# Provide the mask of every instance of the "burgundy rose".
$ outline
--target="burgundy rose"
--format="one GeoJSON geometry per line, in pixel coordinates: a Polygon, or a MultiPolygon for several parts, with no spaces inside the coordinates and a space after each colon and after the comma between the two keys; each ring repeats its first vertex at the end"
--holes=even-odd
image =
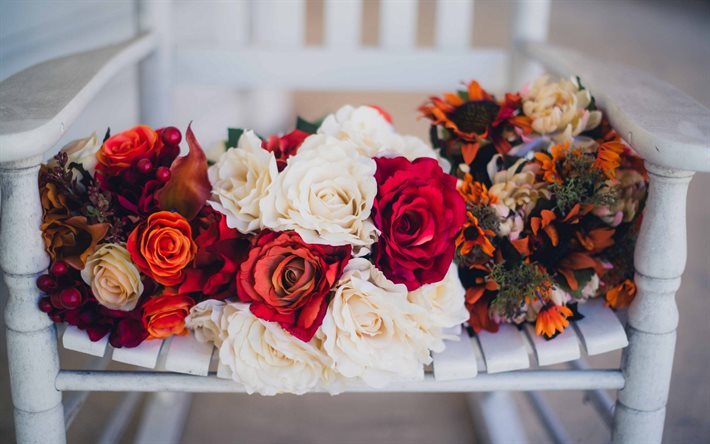
{"type": "Polygon", "coordinates": [[[376,226],[382,233],[373,248],[373,259],[378,268],[393,282],[405,284],[410,292],[426,284],[438,282],[443,279],[453,259],[455,248],[454,240],[465,219],[465,202],[456,189],[456,179],[442,171],[436,160],[428,158],[420,158],[411,162],[403,157],[390,158],[376,158],[377,170],[375,175],[378,185],[378,192],[373,205],[373,219],[376,226]]]}
{"type": "Polygon", "coordinates": [[[237,293],[239,298],[246,302],[252,302],[250,308],[253,314],[262,319],[279,323],[282,327],[296,337],[306,342],[311,339],[321,324],[326,311],[330,291],[341,275],[351,255],[350,245],[336,246],[305,243],[297,233],[292,231],[276,232],[264,231],[256,239],[245,261],[241,264],[237,277],[237,293]]]}
{"type": "Polygon", "coordinates": [[[247,256],[250,245],[249,237],[227,226],[225,216],[206,206],[195,220],[197,234],[194,240],[198,247],[192,267],[184,269],[186,278],[179,288],[179,292],[188,294],[198,302],[205,299],[213,299],[222,300],[236,295],[236,275],[240,265],[247,256]]]}

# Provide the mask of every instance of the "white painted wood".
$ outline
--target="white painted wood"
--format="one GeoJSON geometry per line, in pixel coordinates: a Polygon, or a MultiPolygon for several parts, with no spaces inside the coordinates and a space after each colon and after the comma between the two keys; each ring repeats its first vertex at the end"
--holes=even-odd
{"type": "Polygon", "coordinates": [[[156,37],[150,33],[128,41],[94,50],[52,60],[33,66],[10,77],[0,83],[0,151],[0,163],[24,159],[44,153],[57,142],[82,111],[108,81],[120,71],[142,59],[156,47],[156,37]]]}
{"type": "Polygon", "coordinates": [[[473,31],[474,9],[474,0],[440,0],[436,4],[435,43],[437,47],[444,50],[469,48],[473,31]]]}
{"type": "MultiPolygon", "coordinates": [[[[21,443],[65,443],[64,418],[61,392],[56,389],[54,382],[59,370],[56,329],[46,314],[40,311],[37,304],[41,296],[36,286],[36,277],[47,269],[49,260],[44,250],[40,231],[41,207],[37,179],[41,158],[33,157],[27,160],[13,163],[0,164],[0,193],[2,197],[0,217],[0,264],[9,293],[4,312],[12,402],[14,409],[16,440],[21,443]]],[[[0,141],[1,151],[33,147],[29,144],[14,148],[4,146],[0,141]]]]}
{"type": "Polygon", "coordinates": [[[86,332],[81,330],[74,326],[67,326],[62,337],[62,344],[65,349],[71,350],[95,356],[102,357],[105,355],[108,343],[108,335],[104,336],[101,340],[94,342],[90,340],[86,332]]]}
{"type": "Polygon", "coordinates": [[[455,336],[459,336],[464,331],[462,323],[453,327],[448,327],[443,329],[443,334],[446,335],[455,336]]]}
{"type": "Polygon", "coordinates": [[[159,355],[163,341],[155,339],[153,340],[146,340],[138,346],[133,348],[114,348],[112,359],[116,361],[141,367],[152,369],[156,367],[159,355]]]}
{"type": "Polygon", "coordinates": [[[525,346],[525,340],[520,331],[514,326],[507,324],[500,325],[499,331],[495,333],[484,331],[479,332],[477,336],[483,355],[486,365],[486,371],[489,373],[496,373],[529,368],[529,362],[528,353],[525,346]]]}
{"type": "Polygon", "coordinates": [[[475,66],[476,79],[493,92],[501,92],[505,90],[508,61],[508,55],[503,50],[478,48],[475,52],[465,51],[452,51],[442,52],[426,48],[388,52],[370,48],[341,52],[335,52],[320,48],[306,48],[298,51],[281,51],[250,49],[240,51],[209,49],[187,49],[176,51],[175,72],[181,82],[226,85],[247,89],[260,88],[277,85],[285,89],[318,90],[435,91],[460,84],[463,73],[471,73],[471,67],[475,66]],[[288,75],[284,75],[284,66],[288,66],[288,75]],[[209,67],[220,66],[218,70],[209,67]],[[276,65],[272,60],[280,60],[276,65]],[[442,71],[441,66],[448,67],[442,71]]]}
{"type": "Polygon", "coordinates": [[[638,292],[629,309],[628,322],[629,344],[622,357],[622,368],[626,377],[626,385],[619,393],[616,407],[612,437],[613,443],[661,443],[666,406],[670,384],[678,320],[678,311],[675,300],[675,293],[679,287],[687,256],[686,243],[686,198],[688,185],[692,177],[692,172],[671,170],[646,162],[650,184],[644,219],[637,243],[634,259],[636,271],[635,280],[638,292]]]}
{"type": "Polygon", "coordinates": [[[573,328],[569,327],[564,330],[564,332],[558,335],[553,340],[547,340],[543,337],[536,335],[533,324],[526,324],[525,329],[527,337],[532,345],[534,355],[539,366],[552,365],[579,359],[581,355],[577,337],[573,328]]]}
{"type": "Polygon", "coordinates": [[[165,364],[165,370],[182,373],[207,376],[214,347],[211,343],[200,343],[191,334],[186,336],[173,336],[167,348],[165,364]]]}
{"type": "MultiPolygon", "coordinates": [[[[710,172],[710,110],[672,85],[659,80],[643,71],[592,58],[574,51],[543,44],[526,44],[523,48],[529,55],[542,63],[552,72],[565,76],[581,75],[582,81],[595,97],[597,105],[603,108],[611,124],[624,138],[647,162],[679,170],[710,172]]],[[[653,213],[655,217],[664,217],[659,213],[653,213]]]]}
{"type": "Polygon", "coordinates": [[[254,46],[265,48],[295,49],[303,46],[305,35],[305,2],[301,0],[275,1],[256,1],[252,0],[250,4],[252,13],[252,35],[254,46]]]}
{"type": "Polygon", "coordinates": [[[150,394],[145,407],[143,416],[134,440],[136,444],[176,444],[180,442],[180,438],[189,412],[192,398],[192,393],[164,392],[150,394]]]}
{"type": "Polygon", "coordinates": [[[495,392],[469,394],[467,397],[469,408],[475,423],[476,442],[484,444],[523,444],[528,442],[525,432],[522,427],[516,404],[511,393],[502,391],[493,391],[495,392]]]}
{"type": "MultiPolygon", "coordinates": [[[[91,392],[83,391],[81,392],[75,392],[63,397],[64,414],[65,428],[68,430],[91,392]]],[[[110,357],[108,353],[102,357],[93,357],[86,367],[87,370],[105,370],[110,362],[110,357]]]]}
{"type": "Polygon", "coordinates": [[[599,298],[590,300],[584,304],[579,304],[578,311],[586,317],[573,323],[579,334],[580,338],[587,354],[591,356],[622,348],[628,346],[628,340],[623,326],[614,312],[606,306],[603,298],[599,298]]]}
{"type": "MultiPolygon", "coordinates": [[[[611,428],[613,422],[614,402],[606,391],[598,389],[590,390],[585,392],[585,402],[590,401],[593,405],[595,409],[607,426],[611,428]]],[[[584,359],[582,359],[575,361],[571,361],[569,364],[571,368],[579,370],[587,370],[590,368],[584,359]]]]}
{"type": "Polygon", "coordinates": [[[380,15],[379,32],[380,46],[389,50],[399,50],[412,48],[416,46],[418,4],[416,0],[380,0],[380,15]]]}
{"type": "Polygon", "coordinates": [[[512,3],[514,7],[512,24],[510,28],[512,48],[511,55],[511,63],[509,73],[509,90],[517,90],[525,84],[532,81],[543,72],[539,65],[520,49],[522,45],[528,42],[544,42],[547,37],[551,3],[550,0],[538,0],[534,1],[524,0],[516,0],[512,3]]]}
{"type": "Polygon", "coordinates": [[[324,38],[325,46],[332,49],[348,50],[356,48],[361,45],[362,16],[363,12],[362,7],[362,0],[325,0],[324,5],[324,38]]]}
{"type": "MultiPolygon", "coordinates": [[[[535,390],[575,390],[600,389],[618,389],[624,385],[623,373],[615,369],[606,370],[531,370],[493,374],[479,374],[476,378],[454,381],[436,381],[429,373],[420,381],[395,382],[381,389],[374,389],[366,387],[348,387],[348,392],[453,392],[535,390]]],[[[65,391],[85,390],[94,391],[180,391],[208,393],[244,393],[244,387],[233,381],[224,379],[211,375],[206,377],[173,373],[142,371],[111,371],[97,372],[77,370],[62,370],[56,380],[56,388],[65,391]]]]}
{"type": "Polygon", "coordinates": [[[473,347],[474,339],[469,337],[468,332],[459,333],[459,341],[445,341],[446,347],[444,351],[439,353],[433,353],[433,372],[435,380],[439,381],[456,380],[475,377],[478,373],[478,369],[475,351],[473,347]]]}
{"type": "Polygon", "coordinates": [[[156,37],[156,47],[152,54],[140,62],[139,67],[140,80],[139,85],[140,117],[141,123],[156,127],[171,125],[172,107],[172,80],[173,76],[172,63],[172,39],[171,26],[174,20],[172,12],[172,2],[168,0],[161,1],[138,1],[138,25],[141,32],[151,32],[156,37]]]}

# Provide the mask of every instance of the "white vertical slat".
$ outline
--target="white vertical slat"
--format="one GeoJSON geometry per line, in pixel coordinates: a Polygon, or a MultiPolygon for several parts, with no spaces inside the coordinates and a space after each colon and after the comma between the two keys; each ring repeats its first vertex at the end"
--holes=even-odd
{"type": "Polygon", "coordinates": [[[252,35],[254,44],[258,47],[276,49],[289,49],[303,47],[305,36],[305,2],[301,0],[253,0],[251,4],[253,21],[252,35]]]}
{"type": "Polygon", "coordinates": [[[470,46],[471,35],[473,28],[474,0],[439,0],[436,5],[435,42],[436,46],[441,49],[464,49],[470,46]]]}
{"type": "Polygon", "coordinates": [[[157,362],[163,341],[161,340],[146,340],[138,346],[134,348],[114,348],[112,358],[115,361],[151,369],[156,367],[157,362]]]}
{"type": "Polygon", "coordinates": [[[446,349],[439,353],[433,353],[433,368],[434,378],[438,381],[445,381],[471,378],[477,375],[478,369],[475,351],[473,345],[474,339],[470,338],[467,332],[462,332],[459,336],[459,341],[445,341],[446,349]]]}
{"type": "Polygon", "coordinates": [[[482,331],[477,334],[485,362],[488,373],[495,373],[514,370],[524,369],[529,367],[529,359],[527,350],[525,340],[520,331],[516,327],[506,324],[500,326],[499,332],[491,333],[486,331],[482,331]]]}
{"type": "Polygon", "coordinates": [[[169,125],[172,115],[172,76],[173,72],[172,59],[172,37],[171,26],[173,22],[171,1],[138,1],[138,24],[141,31],[154,33],[158,39],[158,44],[153,54],[141,62],[139,72],[140,77],[139,82],[140,116],[142,123],[157,127],[169,125]]]}
{"type": "Polygon", "coordinates": [[[526,82],[531,81],[542,73],[541,67],[528,57],[521,53],[517,46],[525,42],[539,42],[547,40],[550,12],[550,0],[514,0],[513,22],[510,28],[511,32],[512,51],[509,78],[509,89],[514,90],[520,88],[526,82]]]}
{"type": "Polygon", "coordinates": [[[606,307],[603,298],[599,298],[588,301],[586,304],[580,304],[578,310],[585,318],[575,322],[575,326],[579,333],[588,355],[595,355],[623,348],[628,345],[628,340],[623,326],[615,314],[610,308],[606,307]]]}
{"type": "Polygon", "coordinates": [[[148,396],[142,417],[134,442],[138,444],[177,444],[181,441],[181,437],[190,409],[192,398],[192,393],[170,392],[157,392],[148,396]]]}
{"type": "Polygon", "coordinates": [[[380,0],[380,21],[379,32],[380,46],[389,49],[406,49],[415,47],[416,43],[418,4],[416,0],[380,0]]]}
{"type": "Polygon", "coordinates": [[[553,339],[548,340],[543,337],[536,334],[534,324],[525,324],[527,336],[532,345],[534,354],[539,366],[551,365],[576,360],[580,358],[580,349],[576,335],[571,325],[553,339]]]}
{"type": "Polygon", "coordinates": [[[94,342],[90,340],[87,333],[74,326],[67,326],[62,337],[62,342],[65,349],[76,351],[94,356],[103,357],[106,351],[108,342],[108,335],[104,336],[101,340],[94,342]]]}
{"type": "Polygon", "coordinates": [[[165,370],[182,373],[207,376],[214,347],[212,343],[200,343],[191,334],[184,336],[174,336],[169,344],[165,364],[165,370]]]}
{"type": "Polygon", "coordinates": [[[325,46],[334,49],[351,49],[360,46],[361,41],[362,15],[362,0],[326,0],[324,6],[324,24],[325,46]]]}

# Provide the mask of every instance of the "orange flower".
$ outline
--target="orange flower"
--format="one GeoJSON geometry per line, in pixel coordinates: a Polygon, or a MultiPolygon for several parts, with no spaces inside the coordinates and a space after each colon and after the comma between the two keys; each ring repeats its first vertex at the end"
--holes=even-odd
{"type": "Polygon", "coordinates": [[[466,163],[471,163],[474,159],[480,146],[481,140],[487,137],[490,125],[497,119],[500,108],[492,96],[482,89],[476,81],[471,81],[467,87],[467,92],[463,96],[455,93],[445,93],[443,99],[436,97],[431,97],[430,102],[422,105],[419,109],[423,116],[430,119],[434,125],[442,125],[454,134],[464,142],[461,147],[462,154],[466,163]]]}
{"type": "Polygon", "coordinates": [[[183,270],[193,259],[197,251],[197,246],[192,237],[192,230],[187,220],[181,214],[165,211],[152,214],[132,231],[127,242],[127,247],[133,261],[142,273],[147,275],[162,285],[171,286],[180,284],[184,278],[183,270]]]}
{"type": "Polygon", "coordinates": [[[621,161],[621,154],[625,151],[625,147],[623,143],[617,140],[614,140],[603,143],[598,147],[597,156],[594,163],[594,167],[602,170],[607,178],[612,179],[616,177],[616,170],[619,166],[621,161]]]}
{"type": "Polygon", "coordinates": [[[468,255],[476,246],[480,247],[481,251],[488,256],[493,256],[495,249],[488,236],[495,236],[494,232],[490,230],[481,228],[478,224],[478,220],[471,212],[467,212],[468,221],[464,224],[457,237],[455,243],[457,248],[462,255],[468,255]]]}
{"type": "Polygon", "coordinates": [[[549,304],[542,308],[538,314],[535,327],[536,334],[540,336],[544,334],[547,338],[551,338],[556,332],[562,333],[569,324],[568,317],[572,316],[572,312],[568,307],[549,304]]]}
{"type": "Polygon", "coordinates": [[[467,202],[477,205],[489,205],[497,202],[497,199],[493,196],[489,195],[487,187],[481,182],[476,181],[470,173],[466,173],[462,181],[458,187],[458,190],[461,195],[467,202]]]}
{"type": "Polygon", "coordinates": [[[547,235],[553,246],[557,246],[559,242],[559,237],[556,229],[552,222],[557,218],[553,211],[547,210],[542,210],[540,217],[531,217],[531,229],[536,236],[541,228],[547,235]]]}
{"type": "Polygon", "coordinates": [[[46,250],[52,261],[63,260],[77,270],[83,269],[86,260],[94,251],[109,229],[109,225],[104,223],[90,225],[85,216],[77,216],[67,217],[55,214],[49,214],[44,217],[41,229],[46,250]]]}
{"type": "Polygon", "coordinates": [[[631,304],[636,294],[637,290],[634,282],[630,279],[626,279],[621,283],[608,291],[605,298],[608,306],[615,309],[627,307],[631,304]]]}
{"type": "Polygon", "coordinates": [[[105,141],[102,146],[96,154],[98,162],[97,168],[111,175],[130,167],[136,162],[143,158],[152,158],[161,147],[157,133],[151,128],[145,125],[139,125],[129,130],[116,134],[105,141]]]}
{"type": "Polygon", "coordinates": [[[485,294],[485,287],[472,287],[467,289],[466,294],[466,305],[470,315],[468,323],[477,334],[482,330],[493,332],[497,332],[500,325],[490,318],[489,309],[490,303],[493,298],[491,294],[485,294]]]}
{"type": "Polygon", "coordinates": [[[557,163],[564,160],[569,150],[569,142],[552,146],[550,154],[542,152],[537,152],[534,154],[535,158],[541,166],[541,169],[543,173],[543,180],[549,183],[562,182],[559,172],[557,170],[557,163]]]}
{"type": "Polygon", "coordinates": [[[194,303],[193,299],[188,296],[180,294],[165,294],[151,298],[143,306],[142,311],[143,315],[142,320],[144,326],[149,334],[149,339],[163,339],[175,335],[187,335],[188,331],[185,326],[185,319],[194,303]]]}

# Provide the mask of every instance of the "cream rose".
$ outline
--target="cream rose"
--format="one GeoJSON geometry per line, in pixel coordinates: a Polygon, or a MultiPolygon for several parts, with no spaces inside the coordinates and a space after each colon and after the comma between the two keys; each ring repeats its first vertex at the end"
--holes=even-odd
{"type": "Polygon", "coordinates": [[[259,206],[260,202],[266,195],[272,183],[278,174],[275,156],[261,147],[261,140],[251,131],[246,131],[239,139],[238,146],[225,152],[214,165],[209,168],[208,173],[209,180],[212,186],[212,197],[208,202],[213,208],[226,216],[227,225],[238,230],[243,233],[248,233],[263,228],[259,206]]]}
{"type": "Polygon", "coordinates": [[[233,379],[243,385],[248,393],[258,392],[263,395],[274,395],[280,393],[303,394],[320,385],[329,376],[329,358],[312,344],[301,341],[282,329],[278,324],[261,320],[253,315],[246,304],[230,303],[221,324],[225,328],[224,339],[219,349],[220,362],[228,368],[233,379]]]}
{"type": "Polygon", "coordinates": [[[352,143],[321,135],[313,135],[306,139],[296,155],[289,159],[286,167],[277,177],[260,207],[264,226],[276,231],[296,230],[305,242],[335,245],[352,244],[356,254],[364,254],[377,237],[377,230],[369,217],[378,187],[374,175],[377,166],[374,161],[357,153],[353,148],[352,143]]]}
{"type": "MultiPolygon", "coordinates": [[[[97,162],[96,154],[102,145],[95,132],[92,135],[88,137],[75,140],[67,143],[60,151],[68,155],[68,161],[67,165],[74,163],[81,164],[86,171],[93,176],[97,162]]],[[[47,164],[51,167],[57,165],[56,159],[52,158],[47,164]]],[[[79,170],[72,169],[74,179],[78,178],[79,170]]]]}
{"type": "Polygon", "coordinates": [[[351,260],[337,286],[320,330],[317,336],[323,340],[323,348],[333,361],[336,371],[349,378],[359,378],[371,387],[382,387],[396,379],[419,379],[423,377],[423,365],[431,361],[428,346],[433,342],[418,326],[415,320],[425,316],[424,309],[408,301],[406,287],[401,284],[395,284],[390,281],[367,260],[357,258],[351,260]]]}
{"type": "Polygon", "coordinates": [[[524,94],[522,107],[524,114],[532,118],[532,127],[535,132],[545,135],[549,135],[558,143],[569,141],[582,132],[595,128],[601,121],[601,111],[590,111],[586,109],[591,102],[591,96],[588,90],[581,88],[576,80],[562,79],[558,82],[548,83],[549,76],[542,76],[536,80],[524,94]]]}
{"type": "Polygon", "coordinates": [[[410,161],[421,157],[438,158],[436,151],[420,139],[413,136],[404,136],[397,133],[391,123],[386,120],[377,109],[367,106],[354,107],[348,105],[341,107],[336,113],[326,116],[317,133],[336,138],[340,140],[352,142],[359,153],[367,157],[391,157],[404,156],[410,161]]]}
{"type": "Polygon", "coordinates": [[[130,311],[135,308],[144,288],[139,271],[132,261],[128,249],[118,244],[104,244],[93,253],[87,260],[84,268],[81,272],[82,279],[91,287],[92,293],[100,304],[112,310],[130,311]]]}
{"type": "Polygon", "coordinates": [[[458,339],[446,335],[445,329],[456,327],[469,319],[469,313],[465,305],[465,291],[459,279],[456,265],[452,263],[443,280],[437,283],[424,285],[418,289],[408,293],[408,300],[423,309],[423,316],[416,318],[421,329],[433,338],[433,344],[429,347],[434,351],[442,351],[444,347],[443,339],[458,339]]]}
{"type": "Polygon", "coordinates": [[[190,313],[185,319],[185,323],[186,327],[194,332],[195,337],[199,342],[204,343],[210,342],[219,348],[224,338],[224,331],[221,324],[223,311],[226,302],[210,299],[195,305],[190,309],[190,313]]]}

